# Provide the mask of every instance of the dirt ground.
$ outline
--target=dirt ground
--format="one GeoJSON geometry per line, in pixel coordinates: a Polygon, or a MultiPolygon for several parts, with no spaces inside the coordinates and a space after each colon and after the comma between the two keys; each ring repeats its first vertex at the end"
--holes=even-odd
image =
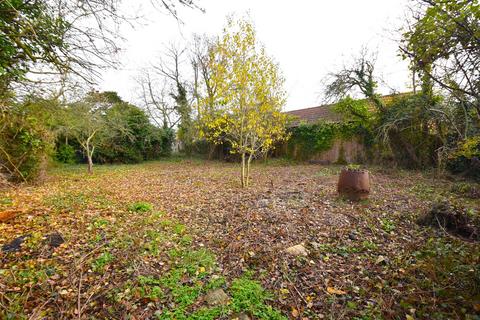
{"type": "Polygon", "coordinates": [[[7,319],[59,319],[63,318],[154,319],[230,319],[236,311],[251,318],[269,319],[287,317],[293,319],[480,319],[480,244],[448,234],[445,230],[419,226],[415,220],[430,209],[433,203],[446,200],[462,205],[472,214],[479,214],[480,201],[459,193],[455,187],[459,182],[437,179],[425,173],[370,167],[372,190],[369,200],[354,203],[337,196],[336,185],[340,166],[297,165],[280,162],[254,165],[252,187],[240,189],[239,168],[234,164],[182,159],[136,165],[97,166],[93,176],[87,176],[82,166],[54,168],[45,183],[3,190],[0,194],[0,211],[20,210],[16,218],[0,224],[0,245],[9,244],[18,237],[27,236],[18,250],[3,250],[0,254],[0,317],[7,319]],[[215,262],[195,265],[198,270],[180,279],[185,286],[201,283],[187,304],[181,304],[175,289],[160,281],[190,252],[211,251],[215,262]],[[233,291],[235,280],[248,277],[265,289],[266,298],[255,309],[240,305],[240,291],[233,291]],[[225,279],[219,286],[231,296],[231,306],[213,311],[204,307],[210,280],[225,279]],[[284,252],[288,247],[301,244],[309,255],[294,256],[284,252]],[[162,294],[154,294],[156,286],[141,279],[155,277],[162,294]],[[62,244],[51,243],[52,234],[60,236],[62,244]],[[182,316],[171,314],[182,305],[182,316]]]}

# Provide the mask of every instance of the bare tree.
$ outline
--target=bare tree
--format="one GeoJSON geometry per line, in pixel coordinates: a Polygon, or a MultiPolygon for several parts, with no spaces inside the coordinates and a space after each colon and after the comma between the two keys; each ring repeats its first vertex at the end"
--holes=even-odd
{"type": "Polygon", "coordinates": [[[193,45],[190,54],[190,60],[194,74],[193,89],[193,94],[195,99],[195,103],[197,107],[197,116],[199,112],[198,107],[202,98],[205,98],[210,105],[212,106],[216,92],[215,84],[212,80],[211,60],[212,58],[210,54],[214,44],[214,40],[204,35],[193,35],[193,45]]]}
{"type": "Polygon", "coordinates": [[[173,99],[175,111],[178,116],[178,136],[186,153],[190,155],[193,139],[193,128],[194,130],[192,115],[192,101],[189,97],[189,84],[187,80],[188,78],[188,72],[185,68],[187,60],[186,61],[187,49],[183,47],[183,48],[172,43],[167,46],[163,55],[159,62],[152,66],[155,71],[166,79],[170,89],[169,94],[173,99]]]}
{"type": "MultiPolygon", "coordinates": [[[[202,120],[202,113],[204,118],[206,113],[212,113],[216,111],[216,105],[217,92],[216,83],[213,79],[213,75],[212,68],[214,56],[212,54],[214,47],[216,43],[214,38],[211,38],[205,35],[194,35],[190,52],[190,59],[194,75],[193,88],[194,104],[197,118],[196,125],[197,129],[202,132],[206,132],[209,130],[204,126],[206,125],[202,120]]],[[[216,148],[215,144],[209,143],[208,159],[211,159],[214,153],[216,148]]]]}
{"type": "Polygon", "coordinates": [[[341,71],[329,73],[325,79],[323,80],[325,84],[325,89],[324,91],[326,100],[335,102],[346,97],[346,96],[359,91],[364,96],[373,102],[378,111],[385,112],[385,106],[376,90],[378,86],[378,81],[375,77],[374,73],[377,54],[370,52],[364,47],[350,65],[344,65],[341,71]]]}
{"type": "Polygon", "coordinates": [[[169,94],[169,90],[165,79],[156,77],[157,76],[147,69],[143,69],[140,74],[136,79],[137,84],[140,90],[139,98],[144,108],[148,113],[153,121],[159,126],[165,129],[172,129],[177,123],[179,119],[175,112],[175,108],[172,100],[169,94]]]}
{"type": "Polygon", "coordinates": [[[157,125],[170,128],[177,127],[178,136],[186,152],[189,153],[199,124],[200,104],[214,105],[216,93],[215,85],[212,80],[211,61],[211,51],[214,41],[206,36],[194,35],[189,47],[182,47],[172,43],[166,45],[164,51],[157,61],[141,71],[136,80],[140,92],[139,99],[144,108],[150,114],[157,125]]]}

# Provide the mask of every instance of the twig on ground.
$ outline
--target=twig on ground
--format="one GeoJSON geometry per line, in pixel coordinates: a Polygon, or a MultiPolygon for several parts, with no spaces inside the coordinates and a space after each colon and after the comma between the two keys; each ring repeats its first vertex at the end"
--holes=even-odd
{"type": "Polygon", "coordinates": [[[78,319],[80,320],[81,318],[82,311],[81,298],[81,289],[83,273],[83,266],[80,270],[80,275],[78,287],[77,303],[78,319]]]}

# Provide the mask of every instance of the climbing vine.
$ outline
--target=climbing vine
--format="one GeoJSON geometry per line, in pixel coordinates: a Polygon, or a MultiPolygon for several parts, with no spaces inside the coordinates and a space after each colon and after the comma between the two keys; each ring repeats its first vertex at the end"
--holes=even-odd
{"type": "Polygon", "coordinates": [[[288,156],[294,158],[302,160],[310,158],[313,155],[317,153],[329,150],[333,145],[336,139],[348,140],[355,136],[362,136],[365,130],[362,126],[355,122],[333,122],[321,121],[313,124],[301,124],[298,126],[290,129],[291,138],[290,139],[287,152],[288,156]]]}

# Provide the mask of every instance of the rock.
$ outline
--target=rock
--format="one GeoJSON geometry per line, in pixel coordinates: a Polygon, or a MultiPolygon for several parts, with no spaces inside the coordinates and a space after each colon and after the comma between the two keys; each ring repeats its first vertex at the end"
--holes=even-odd
{"type": "Polygon", "coordinates": [[[317,250],[321,248],[321,244],[317,242],[313,241],[309,243],[311,244],[310,245],[314,248],[313,249],[317,250]]]}
{"type": "Polygon", "coordinates": [[[348,237],[349,237],[350,240],[355,241],[358,239],[356,235],[357,234],[351,233],[350,233],[348,237]]]}
{"type": "Polygon", "coordinates": [[[45,241],[43,242],[51,247],[56,248],[58,247],[65,242],[61,234],[57,232],[50,234],[47,235],[45,241]]]}
{"type": "Polygon", "coordinates": [[[231,316],[233,317],[229,318],[232,320],[250,320],[250,317],[246,314],[242,312],[243,313],[237,313],[231,316]]]}
{"type": "Polygon", "coordinates": [[[228,303],[229,298],[227,294],[225,293],[223,289],[216,289],[211,291],[206,295],[205,300],[206,301],[208,305],[213,306],[224,305],[228,303]]]}
{"type": "Polygon", "coordinates": [[[285,251],[285,252],[291,255],[296,256],[308,256],[308,252],[305,247],[301,244],[300,244],[289,247],[285,251]]]}
{"type": "Polygon", "coordinates": [[[27,237],[30,237],[30,235],[25,235],[16,238],[9,243],[3,245],[2,247],[2,251],[5,252],[12,252],[19,251],[21,248],[22,243],[24,242],[27,237]]]}

